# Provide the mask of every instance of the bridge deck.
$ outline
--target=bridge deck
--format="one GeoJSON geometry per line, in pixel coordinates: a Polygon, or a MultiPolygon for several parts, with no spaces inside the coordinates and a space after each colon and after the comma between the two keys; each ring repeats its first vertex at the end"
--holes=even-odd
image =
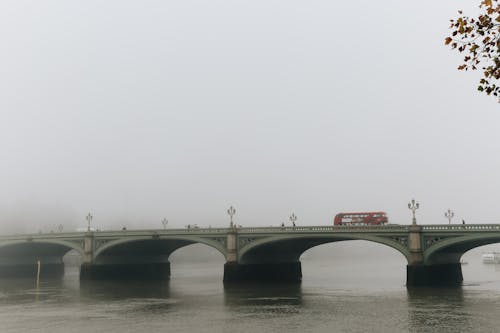
{"type": "MultiPolygon", "coordinates": [[[[360,232],[365,233],[392,232],[409,232],[411,225],[386,225],[384,226],[300,226],[292,227],[288,226],[282,227],[252,227],[230,228],[188,228],[178,229],[134,229],[84,232],[57,232],[46,233],[24,234],[0,235],[0,240],[30,240],[51,238],[56,239],[80,238],[85,235],[91,234],[94,236],[132,236],[148,234],[169,235],[224,235],[232,231],[239,234],[252,233],[264,233],[268,234],[275,233],[279,234],[286,233],[356,233],[360,232]]],[[[422,232],[475,232],[500,231],[500,224],[483,224],[447,225],[419,225],[422,232]]]]}

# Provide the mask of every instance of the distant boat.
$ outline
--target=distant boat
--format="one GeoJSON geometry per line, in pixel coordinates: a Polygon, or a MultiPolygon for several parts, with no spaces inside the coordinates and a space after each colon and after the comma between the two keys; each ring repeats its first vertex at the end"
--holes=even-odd
{"type": "Polygon", "coordinates": [[[483,263],[488,264],[496,264],[500,263],[500,252],[486,252],[482,254],[482,259],[483,263]]]}

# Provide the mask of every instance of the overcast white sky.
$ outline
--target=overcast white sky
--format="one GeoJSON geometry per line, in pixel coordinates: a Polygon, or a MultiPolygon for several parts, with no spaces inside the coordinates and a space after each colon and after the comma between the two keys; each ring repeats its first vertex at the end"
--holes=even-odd
{"type": "Polygon", "coordinates": [[[411,219],[407,204],[412,197],[420,201],[419,223],[447,223],[442,213],[449,208],[469,223],[500,223],[500,105],[493,98],[476,92],[477,74],[456,72],[460,57],[443,45],[449,22],[459,8],[474,13],[480,1],[460,0],[386,0],[372,1],[290,0],[74,1],[0,1],[0,232],[55,229],[60,222],[69,229],[85,225],[84,216],[91,210],[96,227],[160,227],[164,216],[174,228],[196,223],[202,226],[226,226],[228,205],[237,207],[236,222],[245,226],[279,225],[294,211],[302,225],[330,225],[336,212],[385,210],[393,223],[409,223],[411,219]]]}

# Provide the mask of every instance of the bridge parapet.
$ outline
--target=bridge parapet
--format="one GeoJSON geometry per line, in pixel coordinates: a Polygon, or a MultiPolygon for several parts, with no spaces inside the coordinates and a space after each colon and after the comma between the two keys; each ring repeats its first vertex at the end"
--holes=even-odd
{"type": "Polygon", "coordinates": [[[65,240],[70,239],[74,239],[78,238],[81,239],[85,233],[79,232],[73,232],[71,233],[44,233],[24,234],[2,235],[0,235],[0,241],[28,240],[33,240],[40,239],[38,240],[49,239],[63,239],[65,240]]]}
{"type": "Polygon", "coordinates": [[[500,224],[463,224],[453,225],[447,224],[445,225],[422,225],[421,227],[423,231],[461,231],[459,232],[468,231],[500,231],[500,224]]]}
{"type": "Polygon", "coordinates": [[[340,232],[344,233],[361,232],[382,232],[386,231],[401,232],[408,232],[410,226],[406,225],[397,225],[375,226],[352,226],[342,225],[340,226],[298,226],[292,227],[288,226],[280,227],[248,227],[240,228],[236,229],[238,233],[289,233],[312,232],[340,232]]]}

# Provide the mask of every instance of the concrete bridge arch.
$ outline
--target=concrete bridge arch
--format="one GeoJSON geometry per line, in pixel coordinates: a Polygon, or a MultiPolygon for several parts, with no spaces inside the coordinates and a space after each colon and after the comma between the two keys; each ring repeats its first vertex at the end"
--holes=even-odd
{"type": "Polygon", "coordinates": [[[177,250],[183,247],[198,243],[203,244],[215,249],[219,252],[226,258],[227,256],[227,251],[223,243],[214,240],[193,236],[189,237],[171,236],[154,237],[142,236],[143,237],[123,238],[110,241],[97,248],[94,254],[94,260],[99,258],[100,256],[113,251],[113,249],[125,246],[129,246],[132,250],[136,244],[154,243],[158,245],[158,252],[169,256],[177,250]]]}
{"type": "Polygon", "coordinates": [[[490,233],[492,234],[468,235],[447,238],[436,242],[428,247],[424,252],[424,263],[429,265],[442,264],[459,264],[462,256],[468,251],[478,247],[491,244],[500,243],[500,233],[490,233]]]}
{"type": "Polygon", "coordinates": [[[82,256],[84,255],[84,250],[81,242],[76,242],[58,239],[46,239],[40,240],[26,239],[24,240],[5,241],[0,243],[0,264],[2,268],[0,271],[0,276],[32,276],[40,269],[40,276],[61,276],[64,272],[63,256],[71,250],[74,250],[82,256]]]}
{"type": "Polygon", "coordinates": [[[23,247],[28,248],[39,245],[43,247],[44,246],[58,245],[61,246],[61,249],[66,249],[66,252],[73,250],[77,251],[79,254],[83,255],[84,251],[82,244],[65,240],[54,239],[48,240],[38,240],[29,239],[25,240],[19,240],[3,242],[0,242],[0,256],[4,256],[6,252],[6,248],[13,246],[18,247],[23,247]]]}
{"type": "Polygon", "coordinates": [[[410,253],[408,247],[403,243],[394,239],[372,235],[337,235],[333,234],[328,236],[316,235],[293,235],[269,237],[256,240],[248,245],[243,247],[238,254],[238,262],[242,264],[260,262],[289,262],[298,261],[301,255],[306,251],[312,248],[320,245],[342,241],[358,240],[362,240],[387,246],[399,252],[409,263],[410,253]],[[275,255],[268,255],[273,252],[275,255]]]}
{"type": "Polygon", "coordinates": [[[214,249],[227,259],[227,251],[225,245],[225,237],[197,234],[196,231],[190,232],[179,232],[173,235],[166,232],[147,232],[115,233],[108,236],[104,235],[93,240],[90,255],[81,267],[81,277],[85,279],[105,279],[109,278],[126,279],[142,278],[149,279],[168,279],[170,275],[170,255],[179,249],[194,244],[202,244],[214,249]]]}

